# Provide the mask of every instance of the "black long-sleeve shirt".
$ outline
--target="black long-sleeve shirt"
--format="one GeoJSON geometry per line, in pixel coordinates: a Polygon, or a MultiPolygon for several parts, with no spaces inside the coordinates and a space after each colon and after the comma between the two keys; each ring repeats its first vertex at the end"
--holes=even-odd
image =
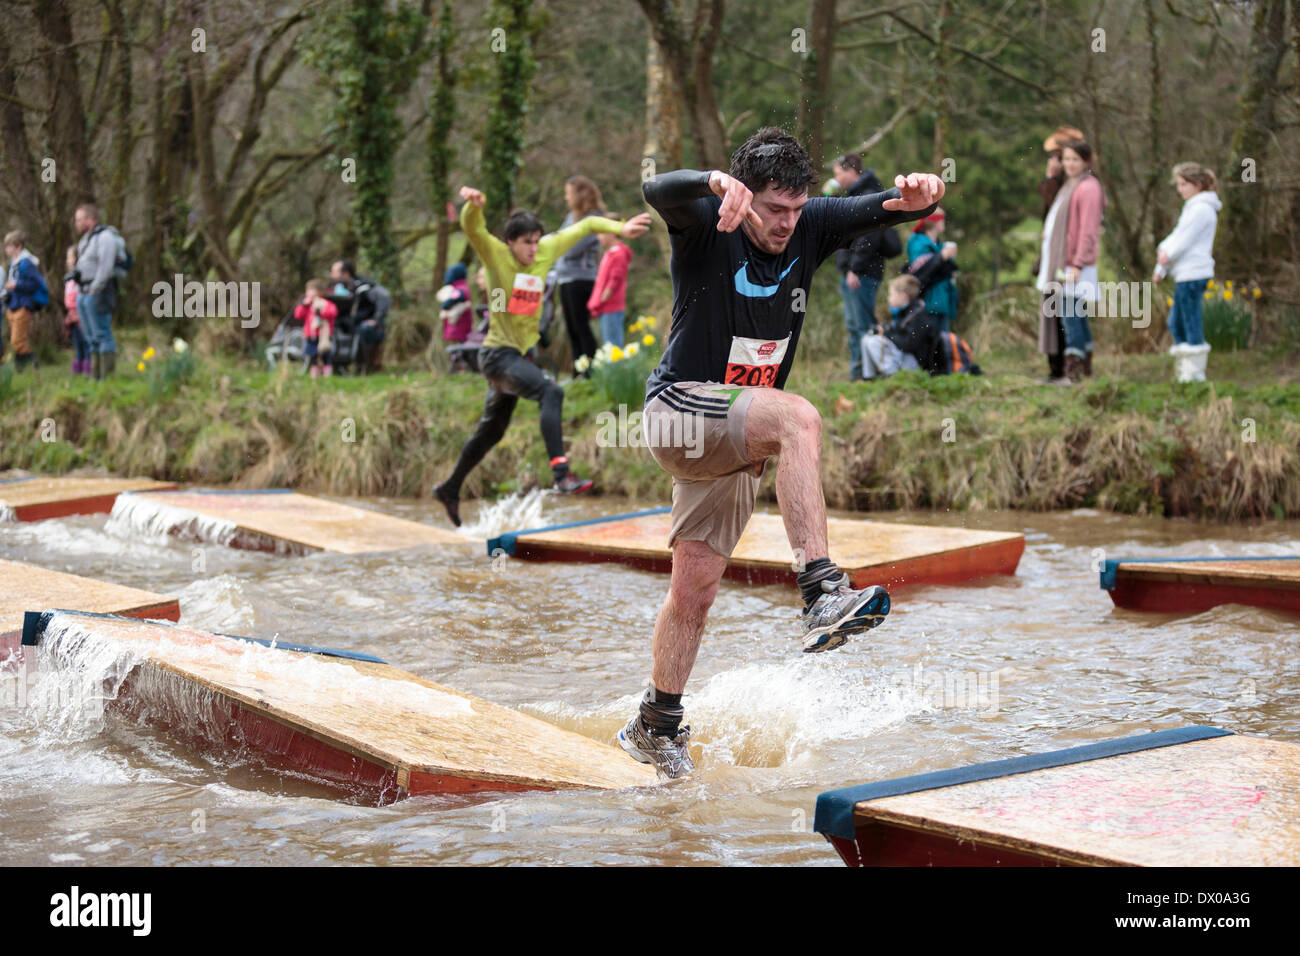
{"type": "Polygon", "coordinates": [[[824,260],[853,239],[870,230],[923,218],[936,207],[913,211],[885,211],[882,202],[900,195],[897,189],[849,198],[809,198],[784,251],[771,256],[751,243],[740,226],[728,234],[716,230],[721,199],[710,191],[708,171],[681,170],[651,178],[642,188],[646,201],[658,211],[668,225],[672,255],[670,268],[674,292],[672,321],[663,357],[647,381],[647,401],[673,382],[694,381],[783,388],[792,366],[813,276],[824,260]]]}

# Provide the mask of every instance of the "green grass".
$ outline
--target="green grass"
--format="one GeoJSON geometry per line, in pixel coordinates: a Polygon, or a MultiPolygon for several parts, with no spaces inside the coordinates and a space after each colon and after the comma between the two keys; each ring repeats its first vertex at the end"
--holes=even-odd
{"type": "MultiPolygon", "coordinates": [[[[1300,515],[1300,373],[1285,348],[1211,353],[1208,384],[1177,385],[1167,354],[1100,351],[1096,377],[1073,389],[1041,385],[1046,363],[1034,350],[1027,317],[1013,309],[995,323],[973,321],[968,335],[1002,345],[976,355],[988,375],[931,377],[915,371],[872,383],[848,383],[839,313],[815,299],[789,390],[808,398],[823,414],[823,481],[829,505],[845,508],[1047,509],[1091,506],[1132,513],[1238,518],[1300,515]]],[[[246,360],[197,354],[194,370],[159,389],[155,372],[135,370],[149,332],[125,329],[118,374],[106,384],[71,378],[62,367],[46,367],[35,377],[0,366],[0,467],[55,473],[84,468],[205,484],[250,487],[288,486],[336,494],[422,496],[448,472],[481,412],[486,387],[479,376],[436,372],[421,353],[403,356],[382,375],[311,380],[287,368],[270,372],[246,360]]],[[[600,490],[651,503],[667,500],[671,483],[644,449],[600,446],[600,413],[617,409],[595,381],[576,381],[566,388],[565,433],[575,469],[596,479],[600,490]]],[[[550,481],[534,404],[521,401],[512,429],[469,479],[465,495],[494,495],[550,481]]]]}

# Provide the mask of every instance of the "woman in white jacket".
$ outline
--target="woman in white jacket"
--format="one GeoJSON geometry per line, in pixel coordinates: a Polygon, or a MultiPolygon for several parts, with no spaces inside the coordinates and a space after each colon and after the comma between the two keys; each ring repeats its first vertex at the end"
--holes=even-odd
{"type": "Polygon", "coordinates": [[[1206,351],[1202,322],[1203,295],[1214,274],[1213,243],[1217,225],[1217,215],[1222,205],[1216,193],[1217,182],[1214,172],[1199,163],[1186,162],[1173,166],[1173,182],[1185,203],[1175,228],[1157,247],[1157,264],[1153,276],[1157,285],[1168,272],[1176,284],[1168,324],[1175,343],[1170,352],[1177,355],[1186,352],[1189,347],[1197,347],[1197,351],[1206,351]]]}

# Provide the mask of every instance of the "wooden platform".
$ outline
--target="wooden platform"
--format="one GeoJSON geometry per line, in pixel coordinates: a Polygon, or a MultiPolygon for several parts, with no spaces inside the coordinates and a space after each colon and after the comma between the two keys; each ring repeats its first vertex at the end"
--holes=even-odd
{"type": "Polygon", "coordinates": [[[1102,570],[1100,584],[1108,592],[1116,606],[1135,610],[1198,613],[1228,602],[1300,613],[1300,556],[1273,557],[1205,558],[1107,560],[1102,570]]]}
{"type": "Polygon", "coordinates": [[[179,620],[179,605],[176,599],[141,590],[7,560],[0,559],[0,663],[10,657],[19,648],[24,612],[34,607],[63,607],[92,612],[120,614],[131,618],[159,618],[174,621],[179,620]]]}
{"type": "Polygon", "coordinates": [[[124,499],[118,509],[140,509],[140,503],[155,503],[167,510],[159,524],[173,529],[185,528],[184,537],[208,538],[201,530],[204,520],[223,525],[231,532],[218,542],[240,548],[298,553],[325,551],[354,554],[391,551],[424,545],[467,544],[471,540],[450,530],[282,489],[259,491],[200,491],[186,490],[133,494],[124,499]]]}
{"type": "MultiPolygon", "coordinates": [[[[851,576],[855,586],[959,582],[986,575],[1014,573],[1026,545],[1022,534],[833,518],[827,519],[831,558],[851,576]]],[[[570,561],[613,561],[648,570],[671,571],[671,552],[667,545],[670,523],[669,509],[665,508],[506,534],[488,541],[488,555],[503,553],[526,559],[570,561]]],[[[728,563],[727,576],[756,583],[782,583],[794,579],[793,556],[780,515],[754,514],[728,563]]]]}
{"type": "Polygon", "coordinates": [[[146,479],[51,477],[32,476],[0,480],[0,510],[8,509],[17,521],[34,521],[80,514],[110,513],[118,495],[125,491],[175,489],[177,484],[146,479]]]}
{"type": "Polygon", "coordinates": [[[1190,727],[824,793],[818,798],[815,825],[850,866],[1039,866],[1062,865],[1221,866],[1299,865],[1300,857],[1300,744],[1231,734],[1215,728],[1190,727]]]}
{"type": "Polygon", "coordinates": [[[57,640],[70,625],[119,644],[139,661],[118,699],[120,708],[201,747],[252,757],[265,765],[341,787],[357,799],[380,804],[419,794],[571,789],[610,789],[655,785],[655,772],[612,746],[426,680],[367,656],[314,648],[250,647],[250,641],[178,626],[139,622],[127,618],[54,612],[30,615],[25,641],[57,640]]]}

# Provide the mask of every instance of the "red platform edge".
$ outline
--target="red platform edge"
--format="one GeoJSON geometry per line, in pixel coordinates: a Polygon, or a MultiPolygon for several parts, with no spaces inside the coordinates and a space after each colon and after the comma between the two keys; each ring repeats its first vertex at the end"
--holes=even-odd
{"type": "MultiPolygon", "coordinates": [[[[957,583],[992,575],[1013,575],[1026,547],[1023,536],[860,569],[852,573],[853,585],[859,588],[874,584],[890,588],[911,585],[957,583]]],[[[571,545],[555,545],[521,536],[516,539],[514,556],[522,559],[590,563],[618,563],[638,569],[659,572],[671,572],[671,556],[624,554],[588,551],[571,545]]],[[[796,573],[792,568],[749,565],[734,561],[728,564],[724,577],[754,584],[789,584],[795,581],[796,573]]]]}
{"type": "Polygon", "coordinates": [[[134,675],[123,684],[113,708],[133,720],[141,720],[198,750],[249,757],[263,767],[343,790],[356,801],[381,807],[415,795],[541,790],[553,789],[516,783],[413,771],[405,773],[395,766],[287,724],[268,713],[211,690],[213,720],[187,721],[182,717],[168,717],[165,711],[192,694],[193,683],[159,666],[152,666],[153,677],[161,684],[161,699],[140,692],[134,675]]]}
{"type": "Polygon", "coordinates": [[[857,826],[855,840],[826,836],[845,864],[851,867],[960,867],[964,866],[1045,867],[1076,865],[1036,854],[1009,850],[984,843],[875,822],[857,826]]]}
{"type": "Polygon", "coordinates": [[[1199,613],[1224,604],[1239,604],[1300,613],[1300,590],[1227,584],[1215,585],[1170,581],[1147,580],[1125,575],[1121,564],[1116,574],[1116,587],[1108,592],[1114,604],[1125,609],[1162,612],[1199,613]]]}
{"type": "MultiPolygon", "coordinates": [[[[29,522],[76,515],[105,514],[111,512],[117,497],[124,492],[116,492],[108,494],[82,498],[18,506],[12,510],[17,521],[29,522]]],[[[173,484],[149,489],[148,491],[169,491],[178,489],[180,485],[173,484]]]]}

